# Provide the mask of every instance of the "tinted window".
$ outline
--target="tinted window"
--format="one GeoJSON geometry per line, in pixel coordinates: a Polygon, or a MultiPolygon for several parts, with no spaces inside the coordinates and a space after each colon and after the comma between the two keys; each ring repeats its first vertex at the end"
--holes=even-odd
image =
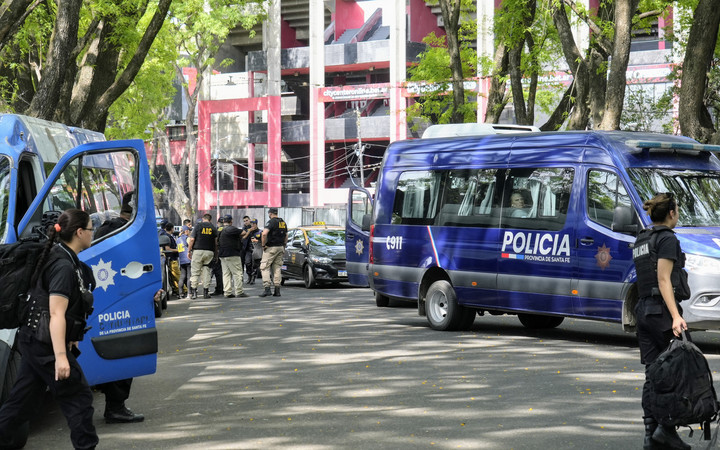
{"type": "Polygon", "coordinates": [[[496,178],[498,173],[497,169],[466,169],[446,171],[445,186],[442,203],[435,224],[442,226],[454,226],[499,227],[499,197],[496,187],[496,178]]]}
{"type": "Polygon", "coordinates": [[[615,173],[601,170],[592,170],[588,172],[587,193],[587,213],[590,220],[610,229],[612,226],[615,208],[619,206],[631,207],[630,198],[623,184],[615,173]]]}
{"type": "Polygon", "coordinates": [[[311,245],[326,246],[345,246],[345,232],[342,230],[310,230],[308,233],[308,237],[311,245]]]}
{"type": "Polygon", "coordinates": [[[510,170],[505,181],[505,188],[503,194],[502,224],[504,228],[511,228],[556,231],[561,230],[565,225],[574,174],[574,168],[522,168],[510,170]]]}
{"type": "Polygon", "coordinates": [[[400,177],[396,190],[393,211],[392,223],[401,224],[407,224],[428,225],[433,224],[438,205],[441,192],[441,184],[442,172],[422,171],[404,172],[400,177]]]}

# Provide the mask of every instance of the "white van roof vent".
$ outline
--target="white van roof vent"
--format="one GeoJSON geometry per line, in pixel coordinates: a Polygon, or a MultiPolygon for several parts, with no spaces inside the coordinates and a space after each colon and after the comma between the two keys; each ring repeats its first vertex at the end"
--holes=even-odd
{"type": "Polygon", "coordinates": [[[422,138],[458,137],[469,136],[476,136],[496,134],[532,132],[541,132],[538,127],[526,125],[500,124],[474,123],[462,123],[460,124],[442,124],[429,126],[423,133],[422,138]]]}

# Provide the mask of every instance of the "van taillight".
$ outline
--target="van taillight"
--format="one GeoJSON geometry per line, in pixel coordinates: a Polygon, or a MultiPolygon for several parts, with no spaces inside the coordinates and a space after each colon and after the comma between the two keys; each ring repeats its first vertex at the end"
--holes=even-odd
{"type": "Polygon", "coordinates": [[[369,263],[374,263],[373,247],[374,233],[374,225],[370,225],[369,242],[369,263]]]}

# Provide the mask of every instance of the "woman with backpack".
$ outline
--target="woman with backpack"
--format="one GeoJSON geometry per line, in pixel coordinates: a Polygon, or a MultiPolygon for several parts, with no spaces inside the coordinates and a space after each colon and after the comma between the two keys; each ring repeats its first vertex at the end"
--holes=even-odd
{"type": "Polygon", "coordinates": [[[678,435],[674,426],[659,424],[651,411],[652,392],[647,369],[668,346],[673,338],[681,335],[682,331],[687,330],[687,324],[683,318],[680,301],[689,298],[690,293],[687,284],[687,276],[684,270],[685,256],[680,247],[679,241],[672,230],[678,223],[678,205],[672,193],[662,193],[645,202],[643,207],[648,213],[653,223],[652,227],[641,231],[638,235],[633,250],[633,258],[636,266],[638,293],[639,300],[635,310],[637,325],[637,334],[642,363],[646,365],[646,377],[642,394],[642,402],[645,430],[643,449],[663,448],[682,449],[691,448],[678,435]]]}
{"type": "Polygon", "coordinates": [[[30,419],[47,386],[58,403],[71,431],[71,441],[75,449],[91,449],[99,443],[93,423],[93,396],[81,368],[76,359],[79,354],[77,342],[82,340],[85,332],[87,316],[91,313],[93,300],[91,291],[95,283],[91,269],[78,259],[77,253],[90,247],[93,237],[93,225],[88,213],[77,209],[69,209],[59,216],[56,224],[49,226],[47,234],[49,240],[38,260],[37,268],[33,276],[27,313],[18,333],[18,337],[22,358],[17,380],[0,411],[0,448],[12,440],[12,432],[30,419]]]}

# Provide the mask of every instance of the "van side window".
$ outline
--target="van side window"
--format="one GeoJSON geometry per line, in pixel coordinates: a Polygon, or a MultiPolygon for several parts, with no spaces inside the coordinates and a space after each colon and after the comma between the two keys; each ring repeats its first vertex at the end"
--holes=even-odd
{"type": "Polygon", "coordinates": [[[498,171],[494,169],[465,169],[461,170],[452,170],[447,172],[443,198],[439,213],[435,221],[436,225],[443,226],[499,227],[499,205],[496,187],[496,176],[498,171]]]}
{"type": "Polygon", "coordinates": [[[351,219],[354,224],[358,226],[362,226],[363,217],[366,215],[371,214],[372,203],[370,201],[367,195],[362,192],[357,191],[353,191],[352,202],[349,206],[351,209],[351,219]]]}
{"type": "Polygon", "coordinates": [[[433,224],[438,207],[439,199],[441,192],[441,180],[444,172],[430,171],[410,171],[400,175],[396,190],[393,211],[392,223],[401,224],[428,225],[433,224]]]}
{"type": "Polygon", "coordinates": [[[508,173],[505,183],[503,194],[502,223],[504,228],[528,229],[554,231],[561,230],[565,225],[574,173],[574,168],[513,168],[508,173]]]}
{"type": "MultiPolygon", "coordinates": [[[[98,155],[86,155],[71,162],[63,171],[51,189],[48,198],[52,210],[61,211],[66,209],[79,207],[89,214],[96,230],[105,221],[119,216],[124,195],[135,190],[136,180],[134,167],[138,164],[134,152],[123,151],[98,155]]],[[[132,215],[133,219],[136,212],[137,197],[133,195],[130,205],[133,210],[132,215]]]]}
{"type": "Polygon", "coordinates": [[[623,184],[615,173],[603,170],[590,170],[588,173],[587,190],[587,213],[590,220],[610,229],[613,222],[613,215],[616,207],[621,206],[632,207],[629,195],[623,184]]]}

